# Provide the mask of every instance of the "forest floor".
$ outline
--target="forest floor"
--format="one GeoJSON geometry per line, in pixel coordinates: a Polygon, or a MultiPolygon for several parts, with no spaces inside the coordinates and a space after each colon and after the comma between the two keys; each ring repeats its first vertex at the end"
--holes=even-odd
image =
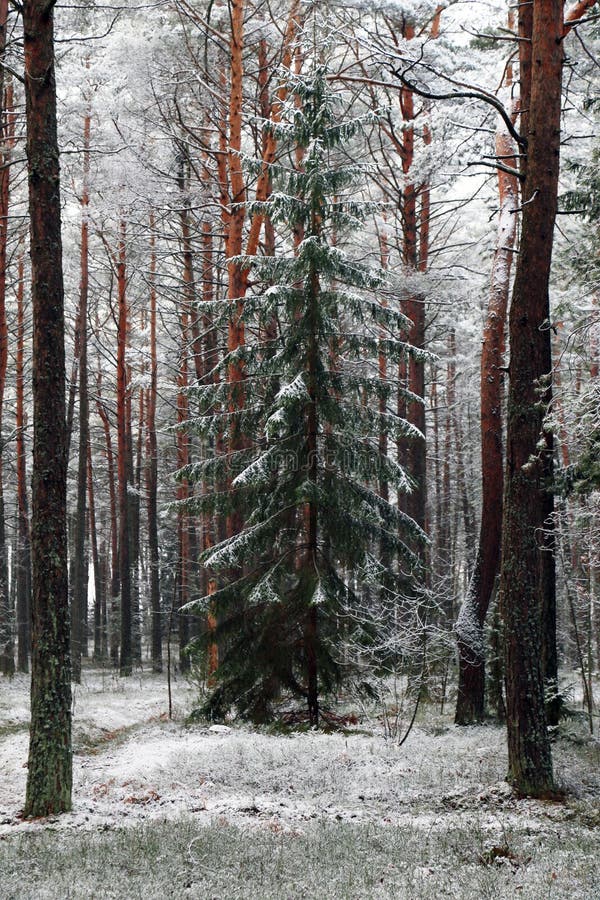
{"type": "Polygon", "coordinates": [[[556,776],[566,795],[561,803],[515,799],[506,783],[505,732],[496,725],[456,728],[451,717],[426,706],[403,747],[386,733],[375,711],[340,733],[305,731],[280,734],[236,725],[231,727],[185,724],[197,689],[181,678],[174,684],[174,719],[168,720],[166,678],[144,672],[127,679],[89,668],[74,691],[74,807],[71,814],[28,822],[19,817],[25,790],[28,737],[28,680],[24,675],[0,683],[0,896],[3,900],[129,898],[274,898],[332,898],[495,898],[600,898],[600,741],[586,737],[583,725],[570,723],[562,727],[554,746],[556,776]]]}

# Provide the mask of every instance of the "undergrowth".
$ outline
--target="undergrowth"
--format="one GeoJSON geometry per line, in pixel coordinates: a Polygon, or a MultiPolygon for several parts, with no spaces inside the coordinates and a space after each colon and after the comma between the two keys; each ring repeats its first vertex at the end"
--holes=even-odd
{"type": "Polygon", "coordinates": [[[291,898],[326,898],[330,900],[365,900],[385,897],[430,900],[447,897],[475,900],[507,898],[593,900],[600,883],[600,837],[596,830],[563,826],[559,832],[528,828],[508,833],[491,829],[486,821],[441,822],[434,827],[394,827],[375,824],[317,823],[303,829],[283,831],[276,823],[264,822],[260,828],[238,828],[220,820],[201,828],[190,817],[178,821],[96,832],[51,832],[4,837],[0,842],[3,900],[41,900],[45,898],[111,900],[199,897],[280,900],[291,898]]]}

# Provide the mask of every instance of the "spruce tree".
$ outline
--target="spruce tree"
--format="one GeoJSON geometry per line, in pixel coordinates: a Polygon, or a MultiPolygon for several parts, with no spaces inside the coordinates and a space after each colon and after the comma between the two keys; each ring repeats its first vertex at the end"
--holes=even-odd
{"type": "MultiPolygon", "coordinates": [[[[196,501],[196,509],[229,515],[238,510],[243,525],[239,533],[215,545],[202,560],[217,575],[219,590],[202,600],[216,611],[220,656],[215,685],[204,711],[218,717],[234,705],[239,713],[259,721],[271,717],[273,701],[283,688],[306,701],[310,725],[318,725],[320,695],[333,689],[346,673],[341,644],[372,645],[413,593],[406,589],[419,562],[413,549],[425,536],[395,501],[412,487],[402,467],[379,448],[381,431],[393,440],[420,435],[393,411],[399,383],[378,378],[377,361],[380,351],[397,361],[413,352],[401,337],[409,323],[392,302],[385,307],[376,293],[384,289],[383,273],[351,258],[343,248],[370,208],[352,199],[361,167],[344,165],[340,148],[360,135],[361,120],[342,120],[342,101],[329,86],[325,67],[307,76],[289,76],[289,98],[279,123],[267,123],[284,152],[272,171],[273,190],[268,200],[254,206],[278,228],[281,244],[274,255],[242,260],[252,275],[255,293],[246,299],[243,312],[247,333],[257,337],[235,353],[243,354],[245,403],[230,402],[227,383],[195,389],[204,412],[192,424],[203,434],[242,434],[229,453],[185,468],[179,476],[212,483],[215,488],[196,501]],[[390,500],[380,497],[375,486],[382,480],[390,485],[390,500]],[[222,491],[225,471],[229,470],[230,490],[222,491]]],[[[221,363],[224,372],[232,365],[231,353],[221,363]]]]}

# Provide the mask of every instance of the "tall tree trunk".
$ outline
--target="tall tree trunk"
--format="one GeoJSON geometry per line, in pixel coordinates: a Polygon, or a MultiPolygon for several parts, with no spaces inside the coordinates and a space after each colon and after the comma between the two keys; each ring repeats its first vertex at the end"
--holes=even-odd
{"type": "Polygon", "coordinates": [[[69,461],[74,420],[76,393],[77,395],[79,367],[79,338],[81,326],[79,311],[78,310],[75,322],[73,354],[70,377],[68,383],[68,393],[66,419],[67,435],[67,458],[69,461]]]}
{"type": "MultiPolygon", "coordinates": [[[[214,298],[213,242],[211,221],[205,220],[202,227],[202,302],[210,303],[214,298]]],[[[211,316],[205,313],[203,317],[204,333],[204,358],[203,363],[204,383],[218,383],[219,374],[216,368],[219,356],[217,345],[217,335],[211,316]]],[[[205,551],[213,545],[213,537],[219,526],[207,510],[202,516],[202,550],[205,551]]],[[[214,678],[219,662],[219,653],[217,641],[212,638],[209,643],[207,658],[207,683],[209,687],[214,687],[214,678]]],[[[212,595],[216,589],[216,578],[205,570],[204,577],[203,594],[212,595]]],[[[206,626],[209,634],[214,635],[217,624],[216,612],[212,604],[208,610],[206,626]]],[[[214,440],[213,445],[204,446],[204,453],[213,452],[219,454],[223,452],[223,437],[221,432],[214,440]]],[[[207,481],[203,480],[201,490],[203,495],[209,491],[207,481]]]]}
{"type": "MultiPolygon", "coordinates": [[[[385,330],[382,326],[379,336],[381,343],[378,355],[378,376],[383,385],[388,381],[387,356],[384,345],[386,334],[385,330]]],[[[389,267],[389,244],[387,230],[385,223],[379,235],[380,262],[382,270],[387,271],[389,267]]],[[[381,426],[379,437],[379,452],[382,457],[386,457],[388,452],[388,436],[385,428],[381,426]]],[[[385,501],[389,501],[389,485],[386,479],[380,477],[378,487],[379,494],[385,501]]],[[[387,412],[387,399],[383,393],[379,401],[379,412],[383,420],[387,412]]],[[[384,542],[382,541],[381,555],[383,564],[387,566],[389,562],[388,556],[383,549],[384,542]]],[[[381,301],[382,307],[387,308],[387,298],[383,296],[381,301]]]]}
{"type": "MultiPolygon", "coordinates": [[[[506,317],[510,285],[510,277],[516,233],[518,198],[518,178],[510,173],[498,171],[499,213],[495,254],[492,267],[490,293],[484,330],[480,370],[482,508],[479,540],[474,569],[466,595],[463,601],[456,626],[459,661],[458,697],[455,718],[456,724],[466,725],[482,719],[484,715],[485,671],[484,625],[499,568],[502,531],[503,472],[502,407],[503,384],[502,367],[504,362],[506,317]]],[[[516,166],[514,143],[503,120],[499,120],[496,136],[496,156],[509,166],[516,166]]],[[[509,102],[512,85],[512,72],[510,66],[507,71],[507,98],[509,102]]],[[[514,28],[511,12],[508,24],[510,29],[514,28]]],[[[517,115],[513,103],[512,118],[517,115]]]]}
{"type": "Polygon", "coordinates": [[[30,533],[27,486],[25,434],[26,428],[24,394],[24,269],[23,246],[19,250],[17,296],[17,342],[16,365],[16,429],[17,483],[17,529],[18,533],[16,569],[16,604],[18,628],[18,670],[27,673],[31,639],[30,621],[31,617],[31,560],[30,533]]]}
{"type": "Polygon", "coordinates": [[[435,500],[433,507],[434,528],[433,529],[434,543],[433,558],[435,562],[439,559],[440,539],[443,529],[442,488],[442,468],[440,435],[441,431],[440,420],[440,408],[438,398],[438,381],[439,375],[438,366],[434,363],[431,368],[431,375],[430,404],[432,423],[431,436],[433,452],[433,482],[435,489],[435,500]]]}
{"type": "Polygon", "coordinates": [[[120,572],[119,565],[119,532],[117,492],[115,482],[115,469],[110,424],[107,414],[101,399],[100,389],[101,385],[101,377],[98,373],[97,396],[97,410],[103,423],[108,474],[110,507],[111,562],[110,595],[111,595],[109,636],[110,656],[112,664],[117,667],[119,663],[119,639],[120,629],[118,621],[119,615],[120,572]]]}
{"type": "Polygon", "coordinates": [[[89,227],[88,218],[89,196],[89,156],[91,117],[88,110],[84,119],[83,152],[83,184],[81,200],[82,215],[81,230],[80,265],[79,332],[78,340],[79,358],[79,430],[76,510],[74,528],[74,549],[71,609],[71,635],[72,677],[78,683],[81,679],[81,654],[87,656],[87,624],[88,576],[85,551],[87,516],[86,502],[88,470],[89,414],[87,348],[87,318],[89,275],[89,227]]]}
{"type": "Polygon", "coordinates": [[[551,753],[544,704],[542,616],[544,602],[540,538],[544,525],[547,464],[539,447],[545,407],[550,398],[546,380],[549,374],[547,346],[549,339],[549,282],[558,187],[562,69],[563,63],[563,7],[560,0],[534,0],[532,7],[520,8],[519,23],[523,81],[531,75],[531,101],[525,109],[527,159],[524,167],[522,232],[509,320],[510,354],[507,429],[507,452],[502,544],[501,597],[506,636],[507,706],[509,777],[520,794],[538,796],[546,794],[554,789],[551,753]]]}
{"type": "MultiPolygon", "coordinates": [[[[231,78],[229,112],[229,142],[227,158],[229,170],[230,206],[226,246],[228,277],[228,297],[232,308],[228,325],[227,351],[233,355],[245,344],[245,331],[243,318],[243,302],[247,285],[247,272],[236,259],[243,249],[243,229],[246,211],[246,191],[241,156],[242,122],[244,29],[245,0],[231,0],[231,39],[230,44],[231,66],[231,78]]],[[[229,411],[235,413],[243,407],[244,401],[242,386],[245,374],[243,362],[234,357],[228,367],[229,397],[229,411]]],[[[229,437],[229,452],[234,453],[241,447],[243,439],[237,420],[233,419],[229,437]]],[[[227,516],[227,535],[232,536],[241,530],[241,514],[236,511],[227,516]]]]}
{"type": "MultiPolygon", "coordinates": [[[[541,579],[543,603],[542,612],[542,661],[545,686],[546,718],[549,726],[557,726],[560,719],[562,704],[558,683],[557,611],[556,572],[555,498],[552,487],[554,480],[554,434],[549,430],[544,436],[546,447],[543,461],[544,465],[543,494],[541,499],[543,528],[542,533],[541,579]]],[[[552,371],[551,345],[549,340],[546,347],[546,364],[548,373],[552,371]]]]}
{"type": "MultiPolygon", "coordinates": [[[[189,668],[189,658],[184,652],[190,638],[190,616],[180,610],[189,600],[190,557],[189,532],[189,511],[181,506],[178,510],[178,562],[179,568],[178,577],[179,599],[179,653],[180,667],[183,672],[189,668]]],[[[189,447],[189,435],[183,428],[189,417],[188,410],[188,358],[187,354],[188,332],[188,316],[185,305],[181,315],[181,340],[180,365],[178,379],[177,419],[179,428],[177,434],[177,465],[180,470],[190,463],[189,447]]],[[[180,503],[185,503],[190,497],[189,481],[185,477],[178,485],[177,498],[180,503]]]]}
{"type": "MultiPolygon", "coordinates": [[[[241,162],[243,66],[245,0],[235,0],[232,4],[230,53],[231,57],[231,78],[227,129],[222,123],[220,131],[220,152],[217,157],[218,177],[228,263],[228,296],[232,303],[232,311],[228,327],[227,352],[234,352],[244,345],[243,304],[248,285],[248,273],[233,258],[243,253],[246,189],[241,162]],[[228,145],[224,140],[228,129],[228,145]]],[[[275,158],[277,146],[275,136],[270,131],[265,134],[262,150],[262,167],[257,181],[255,199],[263,202],[271,192],[271,167],[275,158]]],[[[294,42],[302,21],[302,14],[298,0],[292,0],[281,50],[281,67],[290,70],[293,60],[294,42]]],[[[229,408],[232,413],[238,411],[243,405],[241,386],[245,374],[243,364],[235,359],[228,368],[229,396],[229,408]]],[[[261,212],[254,212],[250,221],[245,250],[247,257],[256,254],[265,217],[261,212]]],[[[281,108],[288,95],[288,88],[282,79],[268,114],[274,123],[280,121],[281,108]]],[[[242,525],[240,514],[236,512],[227,517],[225,525],[227,535],[231,536],[239,531],[242,525]]],[[[243,438],[234,422],[230,430],[228,451],[234,453],[241,446],[243,438]]],[[[209,680],[213,675],[218,663],[218,647],[213,641],[209,647],[209,680]]],[[[259,63],[263,113],[265,112],[264,99],[264,56],[259,45],[259,63]]],[[[213,335],[207,341],[207,372],[211,371],[210,359],[214,357],[213,335]]],[[[207,624],[209,631],[215,631],[216,619],[211,608],[207,624]]],[[[213,537],[203,524],[203,545],[208,546],[213,537]]],[[[209,576],[206,589],[212,593],[216,588],[215,578],[209,576]]],[[[218,437],[216,451],[222,442],[222,437],[218,437]]],[[[205,277],[204,284],[210,284],[205,277]]]]}
{"type": "MultiPolygon", "coordinates": [[[[400,153],[405,182],[401,205],[403,236],[403,261],[409,273],[425,272],[428,266],[430,229],[430,191],[428,182],[415,185],[413,171],[415,144],[415,116],[414,93],[405,85],[401,90],[400,101],[401,112],[404,123],[400,153]]],[[[425,391],[425,362],[411,355],[408,361],[400,365],[399,378],[419,400],[399,403],[399,412],[422,433],[424,439],[402,442],[400,449],[401,455],[405,457],[401,461],[415,482],[415,489],[404,501],[407,512],[423,530],[427,530],[427,463],[425,391]]],[[[426,311],[425,298],[415,293],[402,302],[402,310],[412,323],[407,336],[408,342],[417,349],[424,349],[426,337],[426,311]]],[[[434,12],[429,30],[430,40],[439,37],[440,22],[443,6],[438,6],[434,12]]],[[[412,40],[415,36],[415,25],[403,18],[401,32],[404,40],[412,40]]],[[[425,123],[422,137],[426,146],[431,143],[430,127],[425,123]]]]}
{"type": "Polygon", "coordinates": [[[95,500],[91,444],[88,440],[87,457],[89,528],[89,532],[92,560],[94,583],[94,624],[93,628],[94,644],[94,660],[105,660],[107,651],[106,587],[102,574],[98,545],[98,539],[95,506],[95,500]]]}
{"type": "Polygon", "coordinates": [[[59,159],[56,120],[56,89],[54,71],[53,5],[49,0],[24,0],[23,6],[31,258],[32,272],[33,345],[32,369],[34,432],[32,494],[32,559],[33,639],[30,743],[24,816],[43,816],[71,809],[72,770],[67,538],[66,519],[67,481],[65,394],[64,303],[61,232],[59,159]]]}
{"type": "Polygon", "coordinates": [[[148,391],[146,408],[147,422],[146,478],[150,584],[151,640],[152,668],[154,672],[162,672],[162,625],[160,591],[160,569],[158,527],[158,505],[157,501],[158,483],[158,453],[156,427],[156,410],[158,382],[157,338],[156,331],[157,309],[156,278],[156,239],[154,213],[150,216],[150,384],[148,391]]]}
{"type": "Polygon", "coordinates": [[[442,601],[445,620],[450,612],[448,601],[449,586],[452,580],[453,558],[452,550],[453,540],[453,511],[451,485],[451,461],[452,451],[451,408],[454,403],[455,355],[452,351],[452,345],[449,340],[449,356],[446,367],[446,395],[444,427],[440,450],[441,454],[440,467],[440,505],[441,513],[440,532],[438,538],[438,547],[440,558],[440,571],[445,595],[442,601]]]}
{"type": "Polygon", "coordinates": [[[119,504],[119,547],[120,615],[120,653],[119,666],[121,676],[131,676],[133,663],[131,580],[129,542],[128,452],[127,408],[128,404],[126,351],[128,332],[128,312],[126,290],[126,227],[123,219],[120,226],[117,266],[118,298],[117,377],[118,488],[119,504]]]}
{"type": "MultiPolygon", "coordinates": [[[[318,346],[317,329],[317,307],[320,290],[318,274],[313,270],[311,277],[309,306],[307,313],[309,320],[309,329],[307,360],[307,388],[309,397],[306,414],[307,477],[315,486],[318,479],[318,427],[317,392],[318,346]]],[[[307,618],[305,628],[305,646],[307,673],[307,693],[309,720],[311,726],[318,727],[319,721],[317,644],[318,638],[318,606],[312,601],[307,611],[307,618]]],[[[309,502],[306,511],[306,556],[303,566],[303,577],[309,585],[318,569],[318,511],[316,502],[309,502]]],[[[318,224],[315,213],[313,220],[313,235],[318,235],[318,224]]]]}
{"type": "MultiPolygon", "coordinates": [[[[288,85],[283,78],[276,92],[272,104],[268,98],[268,63],[263,41],[259,47],[259,83],[261,87],[261,112],[264,118],[277,123],[281,121],[281,109],[288,96],[288,85]]],[[[271,177],[272,165],[276,158],[277,140],[272,130],[266,130],[262,150],[262,167],[256,184],[255,201],[264,202],[271,193],[271,177]]],[[[281,68],[286,71],[290,71],[293,59],[294,42],[304,19],[300,0],[292,0],[281,50],[281,68]]],[[[246,246],[246,255],[251,256],[256,254],[259,245],[261,229],[266,220],[262,212],[254,212],[251,219],[246,246]]]]}
{"type": "MultiPolygon", "coordinates": [[[[419,245],[417,202],[417,191],[411,171],[414,161],[415,123],[414,94],[409,88],[403,86],[400,97],[401,112],[404,123],[402,142],[402,166],[405,182],[401,208],[403,235],[403,261],[409,274],[419,270],[419,245]]],[[[413,440],[404,443],[402,451],[407,457],[402,461],[415,483],[414,490],[404,500],[407,512],[422,529],[426,530],[426,505],[427,499],[426,476],[426,440],[413,440]]],[[[406,406],[406,418],[425,436],[425,365],[423,360],[412,356],[407,360],[406,385],[411,393],[422,401],[409,401],[406,406]]],[[[415,294],[402,301],[402,311],[412,322],[406,339],[412,346],[423,350],[425,346],[425,302],[423,297],[415,294]]],[[[415,26],[405,21],[402,31],[403,36],[407,41],[415,37],[415,26]]],[[[420,251],[426,255],[428,247],[420,251]]]]}
{"type": "Polygon", "coordinates": [[[8,333],[6,311],[6,280],[10,171],[10,160],[14,136],[14,116],[12,108],[12,84],[5,85],[4,69],[1,61],[5,53],[8,16],[8,0],[0,0],[0,183],[0,673],[11,676],[15,671],[11,607],[9,591],[6,544],[2,452],[2,417],[8,356],[8,333]]]}
{"type": "MultiPolygon", "coordinates": [[[[183,155],[180,158],[180,168],[178,176],[178,186],[182,197],[181,218],[182,252],[183,260],[183,301],[180,313],[181,339],[178,384],[177,414],[179,429],[177,435],[177,449],[178,469],[188,465],[190,461],[190,440],[188,432],[183,428],[189,417],[189,404],[187,391],[189,383],[189,368],[188,345],[194,346],[193,340],[190,345],[190,321],[193,322],[197,303],[189,215],[188,185],[189,173],[186,169],[187,161],[183,155]]],[[[187,604],[190,598],[190,577],[191,573],[190,546],[190,530],[193,526],[188,509],[180,508],[178,512],[179,609],[187,604]]],[[[189,668],[189,658],[184,652],[190,638],[190,617],[188,613],[178,612],[180,667],[183,672],[189,668]]],[[[177,494],[179,502],[185,502],[191,496],[190,485],[188,479],[183,479],[179,485],[177,494]]],[[[196,373],[200,367],[198,355],[194,353],[194,357],[197,366],[196,373]]]]}
{"type": "MultiPolygon", "coordinates": [[[[132,622],[132,657],[138,663],[142,663],[142,636],[143,626],[140,587],[140,512],[141,462],[142,443],[145,419],[144,402],[144,391],[140,389],[139,394],[137,433],[134,452],[133,429],[133,408],[131,386],[128,392],[127,417],[128,443],[128,484],[132,485],[133,490],[128,492],[129,506],[130,566],[132,622]]],[[[128,385],[132,384],[131,367],[128,367],[128,385]]]]}

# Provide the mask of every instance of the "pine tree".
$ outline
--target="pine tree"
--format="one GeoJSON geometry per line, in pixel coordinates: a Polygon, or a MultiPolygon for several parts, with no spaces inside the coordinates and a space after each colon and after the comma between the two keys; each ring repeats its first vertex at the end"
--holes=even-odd
{"type": "MultiPolygon", "coordinates": [[[[10,163],[11,151],[14,140],[14,113],[12,109],[12,86],[5,84],[5,70],[2,62],[6,51],[9,7],[7,0],[0,0],[0,115],[2,122],[0,129],[0,329],[0,438],[2,431],[2,414],[8,358],[8,329],[6,311],[7,252],[10,188],[10,163]]],[[[2,454],[0,451],[0,672],[4,675],[12,676],[15,670],[14,659],[14,641],[12,633],[12,614],[10,602],[6,545],[5,513],[2,454]]]]}
{"type": "MultiPolygon", "coordinates": [[[[488,305],[483,334],[480,368],[481,468],[482,505],[479,538],[473,573],[455,625],[458,646],[459,670],[455,724],[467,725],[483,719],[485,710],[485,651],[484,626],[496,584],[500,560],[503,490],[503,436],[502,401],[504,390],[502,366],[504,360],[506,319],[510,290],[510,279],[516,234],[518,197],[518,177],[511,172],[498,170],[497,179],[499,206],[498,228],[491,275],[488,305]]],[[[515,144],[502,118],[498,117],[495,143],[497,158],[510,162],[512,153],[516,153],[515,144]]],[[[512,118],[516,113],[517,101],[510,97],[513,87],[513,69],[510,63],[505,72],[505,89],[512,118]]],[[[493,680],[496,698],[495,707],[501,710],[501,689],[497,677],[493,680]]],[[[514,12],[510,9],[507,23],[510,30],[514,29],[514,12]]],[[[497,659],[492,662],[497,674],[498,664],[497,659]]],[[[493,633],[497,638],[498,630],[493,628],[493,633]]]]}
{"type": "Polygon", "coordinates": [[[509,321],[510,360],[507,405],[506,456],[500,591],[506,646],[506,697],[510,780],[517,791],[528,796],[543,796],[555,789],[544,699],[544,675],[548,678],[548,657],[555,640],[554,548],[548,537],[551,493],[546,489],[553,464],[552,443],[543,432],[543,415],[552,398],[548,375],[552,368],[549,328],[549,282],[558,187],[562,69],[564,56],[562,37],[564,32],[562,3],[537,0],[530,6],[519,9],[520,52],[521,90],[521,133],[527,135],[527,154],[522,160],[522,226],[509,321]],[[540,551],[540,534],[546,552],[540,551]]]}
{"type": "Polygon", "coordinates": [[[65,399],[64,311],[55,74],[53,3],[30,0],[22,5],[25,41],[25,73],[32,285],[33,336],[33,362],[32,367],[34,442],[33,450],[31,544],[32,570],[32,645],[31,718],[26,797],[24,816],[44,816],[70,810],[72,781],[71,704],[66,513],[66,485],[67,467],[65,399]]]}
{"type": "MultiPolygon", "coordinates": [[[[240,513],[241,530],[207,551],[202,561],[219,576],[219,590],[203,600],[216,608],[221,651],[215,686],[204,711],[220,716],[234,704],[242,715],[265,720],[282,687],[306,700],[310,724],[319,724],[319,695],[332,689],[345,674],[339,651],[340,640],[371,644],[386,621],[385,611],[402,604],[402,589],[419,560],[409,548],[425,538],[421,530],[393,501],[412,487],[401,465],[381,450],[379,435],[420,438],[416,429],[391,411],[397,397],[398,383],[378,378],[378,356],[382,350],[396,363],[413,351],[398,337],[410,324],[397,308],[382,305],[372,293],[383,288],[383,273],[351,259],[342,249],[344,238],[359,226],[367,208],[351,199],[360,168],[341,165],[339,147],[360,133],[361,121],[341,121],[340,99],[329,88],[326,69],[320,68],[308,77],[288,75],[290,100],[282,107],[281,121],[266,125],[289,155],[281,159],[302,160],[301,167],[283,162],[272,166],[273,193],[255,209],[280,229],[284,244],[275,255],[242,259],[245,268],[252,271],[257,294],[246,298],[242,313],[248,334],[258,334],[258,341],[235,351],[244,359],[246,376],[237,389],[245,392],[244,402],[227,406],[229,385],[197,387],[198,400],[210,411],[193,422],[201,433],[237,432],[245,437],[226,454],[180,470],[179,477],[222,483],[224,468],[236,470],[228,493],[212,490],[200,502],[205,512],[240,513]],[[378,479],[389,483],[392,501],[377,494],[378,479]],[[382,560],[397,560],[394,572],[382,560]]],[[[231,352],[221,363],[225,372],[234,364],[231,352]]]]}

